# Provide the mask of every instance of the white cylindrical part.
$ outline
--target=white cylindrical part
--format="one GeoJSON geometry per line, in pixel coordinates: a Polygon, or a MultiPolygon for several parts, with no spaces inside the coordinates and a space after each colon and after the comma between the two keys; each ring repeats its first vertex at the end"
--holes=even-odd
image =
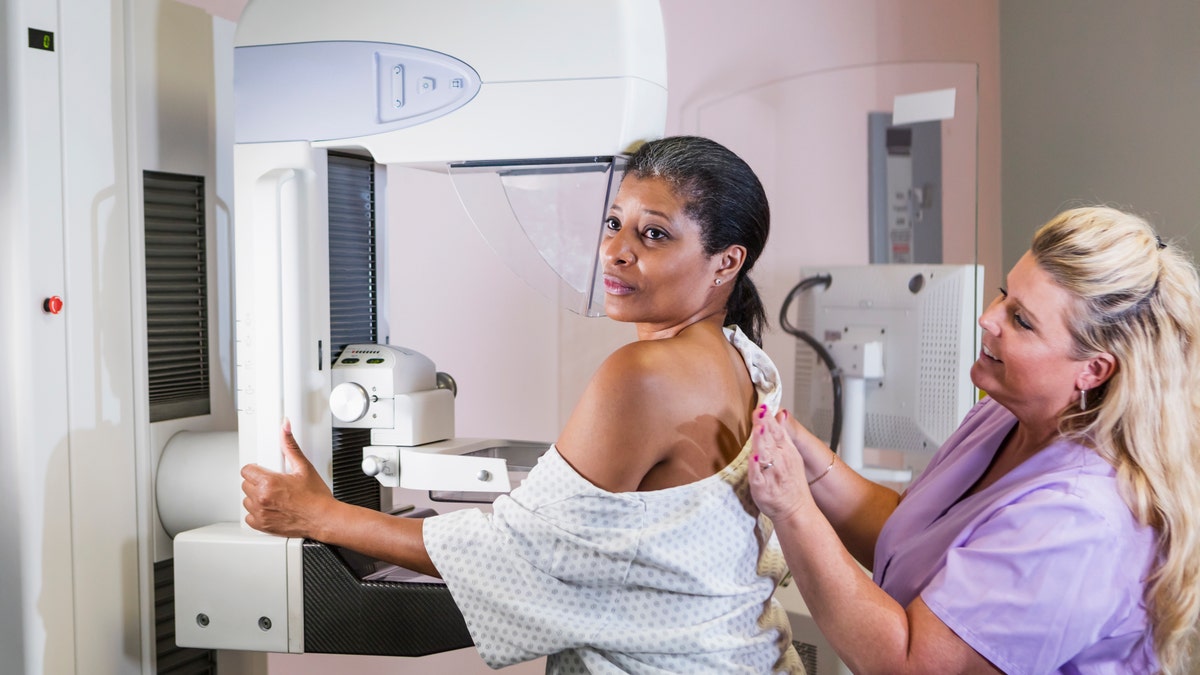
{"type": "Polygon", "coordinates": [[[240,506],[242,500],[237,431],[202,432],[182,431],[171,437],[164,449],[159,464],[156,481],[156,494],[159,517],[165,531],[172,537],[181,532],[220,522],[238,522],[242,517],[240,506]]]}
{"type": "Polygon", "coordinates": [[[842,426],[839,453],[844,463],[857,472],[861,472],[863,465],[863,451],[865,440],[865,379],[856,377],[844,377],[842,391],[842,426]]]}

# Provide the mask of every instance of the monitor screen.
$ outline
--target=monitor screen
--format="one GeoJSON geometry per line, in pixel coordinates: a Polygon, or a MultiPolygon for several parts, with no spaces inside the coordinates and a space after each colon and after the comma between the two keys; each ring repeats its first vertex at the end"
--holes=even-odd
{"type": "MultiPolygon", "coordinates": [[[[977,265],[881,264],[801,269],[801,280],[828,274],[828,283],[813,284],[797,297],[798,318],[793,325],[824,345],[843,375],[843,390],[850,378],[859,377],[859,401],[850,405],[862,419],[841,421],[843,446],[847,433],[860,434],[859,447],[919,453],[908,465],[923,468],[932,454],[956,428],[978,398],[969,371],[979,352],[978,316],[981,311],[983,268],[977,265]],[[875,355],[864,376],[863,364],[849,362],[863,353],[875,355]]],[[[831,373],[812,346],[797,339],[795,366],[795,416],[819,436],[829,441],[835,409],[831,373]]]]}

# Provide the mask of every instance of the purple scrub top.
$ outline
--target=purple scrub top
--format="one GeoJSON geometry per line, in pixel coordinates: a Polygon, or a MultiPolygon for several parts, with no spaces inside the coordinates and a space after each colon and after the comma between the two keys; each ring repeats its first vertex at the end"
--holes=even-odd
{"type": "Polygon", "coordinates": [[[873,568],[876,583],[906,608],[919,595],[936,616],[970,646],[1006,673],[1149,673],[1158,671],[1142,595],[1155,555],[1155,530],[1139,524],[1119,495],[1114,468],[1091,449],[1063,439],[1052,444],[985,489],[964,499],[963,494],[981,477],[1017,420],[1009,411],[989,398],[976,405],[909,489],[878,538],[873,568]]]}

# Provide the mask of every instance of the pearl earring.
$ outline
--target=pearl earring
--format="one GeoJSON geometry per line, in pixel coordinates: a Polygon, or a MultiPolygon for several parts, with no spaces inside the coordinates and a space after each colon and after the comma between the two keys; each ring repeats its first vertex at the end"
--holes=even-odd
{"type": "Polygon", "coordinates": [[[723,280],[719,278],[715,280],[715,284],[719,286],[720,285],[722,284],[723,280]]]}

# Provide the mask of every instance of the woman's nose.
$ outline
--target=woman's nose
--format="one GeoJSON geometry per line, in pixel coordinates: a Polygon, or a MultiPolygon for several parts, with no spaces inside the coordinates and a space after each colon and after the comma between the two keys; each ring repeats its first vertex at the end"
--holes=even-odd
{"type": "Polygon", "coordinates": [[[628,246],[628,239],[624,232],[627,232],[624,229],[614,232],[603,240],[602,249],[602,254],[606,262],[617,265],[621,265],[626,264],[632,261],[632,254],[628,246]]]}
{"type": "Polygon", "coordinates": [[[999,335],[999,329],[998,315],[999,311],[999,303],[993,302],[983,311],[978,320],[978,325],[985,331],[993,335],[999,335]]]}

